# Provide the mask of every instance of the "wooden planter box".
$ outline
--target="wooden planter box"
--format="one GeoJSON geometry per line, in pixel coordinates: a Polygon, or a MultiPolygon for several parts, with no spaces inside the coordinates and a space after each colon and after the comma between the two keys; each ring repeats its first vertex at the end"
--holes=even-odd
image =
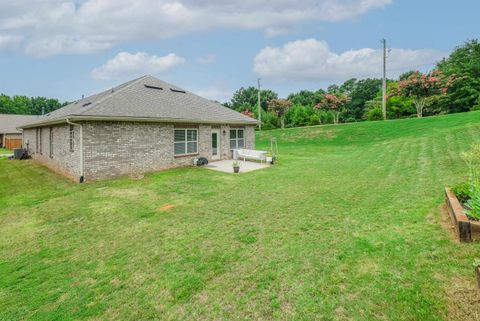
{"type": "Polygon", "coordinates": [[[449,188],[445,188],[446,202],[448,211],[458,237],[460,242],[469,242],[473,241],[480,240],[480,222],[470,221],[466,215],[459,201],[453,192],[449,188]]]}

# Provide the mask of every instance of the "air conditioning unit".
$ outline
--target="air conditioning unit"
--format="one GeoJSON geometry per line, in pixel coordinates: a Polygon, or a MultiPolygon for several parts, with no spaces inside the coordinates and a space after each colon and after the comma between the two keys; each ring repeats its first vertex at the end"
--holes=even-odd
{"type": "Polygon", "coordinates": [[[18,149],[14,149],[14,159],[18,160],[25,159],[26,159],[28,155],[27,154],[27,150],[22,148],[16,148],[18,149]]]}

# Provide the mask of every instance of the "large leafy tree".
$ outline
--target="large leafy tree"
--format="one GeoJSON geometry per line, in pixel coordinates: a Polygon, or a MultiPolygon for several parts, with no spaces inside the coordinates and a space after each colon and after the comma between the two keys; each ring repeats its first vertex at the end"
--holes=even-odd
{"type": "Polygon", "coordinates": [[[44,97],[38,97],[16,96],[11,97],[4,94],[0,94],[0,113],[13,114],[22,114],[39,115],[43,112],[48,113],[57,109],[63,106],[68,103],[61,103],[56,99],[48,99],[44,97]]]}
{"type": "Polygon", "coordinates": [[[416,73],[416,71],[414,70],[409,70],[411,71],[407,71],[403,73],[399,76],[399,80],[402,81],[402,80],[406,80],[412,75],[416,73]]]}
{"type": "Polygon", "coordinates": [[[338,91],[343,93],[347,95],[351,95],[350,94],[354,89],[357,85],[357,80],[356,78],[352,78],[350,79],[345,81],[338,89],[338,91]]]}
{"type": "Polygon", "coordinates": [[[437,64],[437,69],[442,72],[445,76],[455,77],[456,81],[452,83],[447,96],[444,102],[451,112],[457,112],[468,111],[475,105],[480,94],[480,42],[477,40],[471,40],[458,47],[451,53],[449,57],[444,59],[437,64]]]}
{"type": "Polygon", "coordinates": [[[336,84],[332,84],[327,87],[327,93],[330,94],[334,94],[340,91],[340,86],[339,86],[336,84]]]}
{"type": "Polygon", "coordinates": [[[318,109],[329,110],[333,113],[334,117],[334,123],[338,125],[340,114],[345,111],[345,107],[349,99],[347,95],[340,93],[334,94],[325,94],[321,102],[314,107],[318,109]]]}
{"type": "MultiPolygon", "coordinates": [[[[348,91],[349,101],[346,103],[344,117],[349,118],[360,120],[365,113],[366,109],[366,102],[372,100],[380,93],[381,85],[381,80],[368,78],[357,81],[348,85],[349,90],[348,91]]],[[[347,93],[344,90],[343,93],[347,93]]]]}
{"type": "Polygon", "coordinates": [[[288,96],[287,98],[293,105],[297,105],[308,106],[312,107],[319,103],[322,99],[323,98],[324,90],[321,89],[317,91],[302,90],[297,93],[293,93],[288,96]]]}
{"type": "Polygon", "coordinates": [[[276,114],[280,119],[281,124],[281,128],[285,128],[285,115],[289,109],[292,105],[290,101],[286,99],[274,99],[268,102],[268,110],[276,114]]]}
{"type": "MultiPolygon", "coordinates": [[[[257,108],[258,102],[258,89],[252,86],[246,88],[242,87],[234,93],[232,98],[230,102],[226,104],[226,106],[240,112],[242,111],[249,110],[251,111],[257,108]]],[[[266,89],[260,91],[261,95],[261,107],[266,111],[268,102],[274,99],[278,99],[278,94],[271,90],[266,89]]]]}
{"type": "Polygon", "coordinates": [[[418,71],[412,74],[405,80],[399,81],[396,89],[396,93],[392,93],[395,95],[412,98],[416,108],[417,116],[419,118],[423,117],[423,112],[429,98],[446,93],[452,81],[450,79],[446,80],[440,72],[435,70],[428,74],[423,74],[418,71]]]}

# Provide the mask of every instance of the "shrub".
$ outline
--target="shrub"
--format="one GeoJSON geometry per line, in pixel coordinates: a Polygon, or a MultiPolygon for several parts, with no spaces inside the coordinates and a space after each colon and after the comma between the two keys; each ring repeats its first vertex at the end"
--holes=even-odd
{"type": "Polygon", "coordinates": [[[475,187],[472,186],[471,193],[470,197],[471,196],[470,200],[468,200],[467,204],[470,209],[467,212],[467,214],[477,220],[480,220],[480,188],[479,186],[475,187]]]}
{"type": "Polygon", "coordinates": [[[331,112],[323,110],[321,111],[319,111],[319,113],[320,119],[322,124],[330,124],[334,123],[334,116],[331,112]]]}
{"type": "Polygon", "coordinates": [[[462,156],[465,161],[466,162],[470,172],[470,177],[469,181],[470,189],[470,200],[467,201],[467,204],[470,209],[467,213],[470,216],[480,221],[480,144],[473,144],[469,151],[462,153],[462,156]]]}
{"type": "Polygon", "coordinates": [[[356,119],[352,117],[349,117],[345,119],[345,122],[348,123],[356,122],[356,119]]]}
{"type": "Polygon", "coordinates": [[[321,120],[319,115],[315,113],[311,115],[309,120],[308,123],[309,126],[318,125],[321,123],[321,120]]]}
{"type": "Polygon", "coordinates": [[[366,116],[367,120],[374,121],[379,120],[383,120],[383,113],[381,109],[382,108],[375,108],[368,110],[368,111],[366,116]]]}
{"type": "Polygon", "coordinates": [[[471,111],[476,111],[480,110],[480,95],[477,100],[477,101],[476,105],[475,105],[471,107],[471,111]]]}
{"type": "Polygon", "coordinates": [[[286,117],[286,123],[288,127],[297,127],[304,126],[308,125],[308,124],[310,117],[314,112],[313,108],[311,107],[307,107],[300,105],[296,105],[292,107],[291,107],[287,113],[285,119],[286,117]]]}
{"type": "Polygon", "coordinates": [[[463,182],[456,185],[452,188],[452,190],[460,202],[465,203],[470,199],[471,190],[471,186],[470,182],[463,182]]]}
{"type": "Polygon", "coordinates": [[[275,113],[269,112],[262,112],[262,128],[265,129],[274,129],[280,127],[280,122],[279,118],[275,113]]]}

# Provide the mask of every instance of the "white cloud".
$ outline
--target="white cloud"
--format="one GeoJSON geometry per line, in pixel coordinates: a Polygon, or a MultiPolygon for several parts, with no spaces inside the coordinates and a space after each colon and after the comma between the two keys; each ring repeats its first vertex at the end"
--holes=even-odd
{"type": "Polygon", "coordinates": [[[207,87],[196,90],[194,90],[195,93],[200,96],[208,99],[220,102],[225,102],[229,100],[232,96],[232,92],[231,90],[227,88],[227,86],[225,82],[217,82],[207,87]]]}
{"type": "Polygon", "coordinates": [[[197,58],[196,57],[196,62],[200,64],[210,64],[215,62],[216,60],[216,55],[212,54],[206,54],[208,55],[201,56],[197,58]]]}
{"type": "Polygon", "coordinates": [[[0,35],[0,49],[12,49],[19,45],[21,43],[22,39],[22,37],[21,36],[11,35],[0,35]]]}
{"type": "Polygon", "coordinates": [[[184,59],[172,53],[165,56],[157,56],[142,52],[138,52],[133,54],[126,52],[120,52],[115,57],[108,61],[103,65],[92,70],[91,75],[94,79],[109,80],[119,80],[131,78],[147,74],[154,74],[166,72],[186,61],[184,59]]]}
{"type": "Polygon", "coordinates": [[[392,0],[299,0],[295,1],[285,0],[251,0],[235,1],[213,0],[48,0],[40,1],[17,0],[0,2],[0,32],[4,37],[13,35],[22,37],[21,46],[28,55],[45,56],[66,53],[87,53],[99,51],[127,41],[136,40],[157,40],[180,35],[217,29],[240,29],[263,30],[268,37],[290,31],[303,22],[314,21],[339,21],[353,18],[374,9],[378,9],[390,4],[392,0]]]}
{"type": "MultiPolygon", "coordinates": [[[[365,48],[346,51],[339,54],[332,52],[326,42],[313,39],[291,41],[280,47],[265,47],[255,56],[253,69],[260,76],[277,80],[306,81],[337,81],[352,78],[379,77],[382,71],[382,50],[378,49],[365,48]]],[[[421,65],[433,63],[445,56],[447,54],[431,49],[420,49],[416,50],[404,49],[392,49],[389,54],[387,68],[389,77],[393,77],[410,68],[421,65]]]]}

